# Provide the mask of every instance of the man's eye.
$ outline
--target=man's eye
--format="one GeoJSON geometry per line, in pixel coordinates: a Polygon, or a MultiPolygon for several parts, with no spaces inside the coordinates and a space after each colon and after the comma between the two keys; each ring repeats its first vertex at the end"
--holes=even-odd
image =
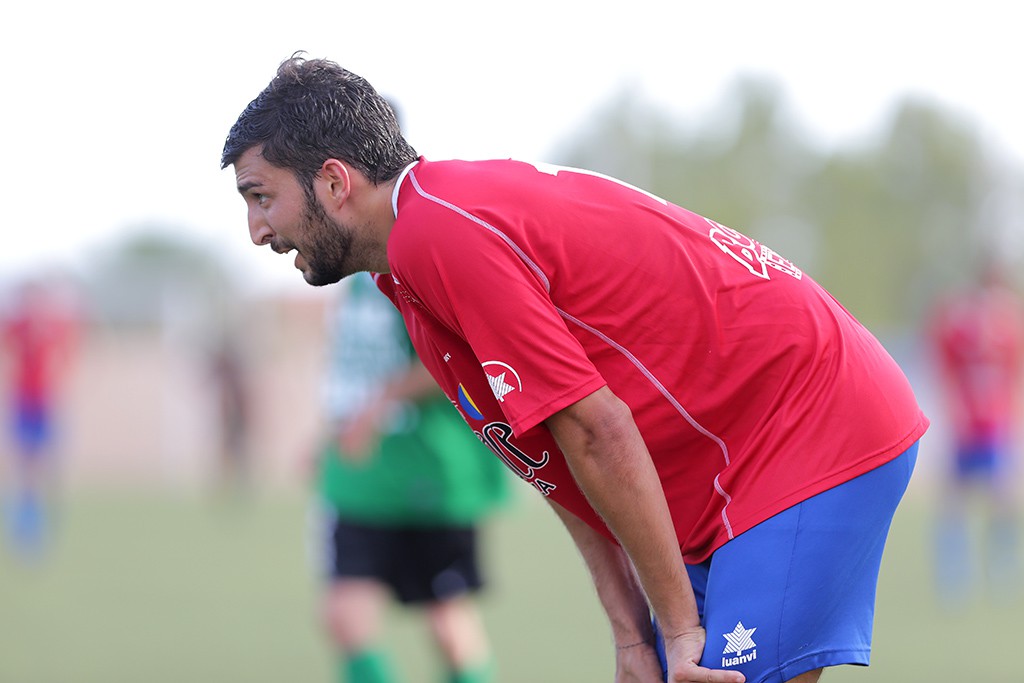
{"type": "Polygon", "coordinates": [[[258,204],[262,205],[267,197],[264,194],[260,193],[254,193],[254,197],[258,204]]]}

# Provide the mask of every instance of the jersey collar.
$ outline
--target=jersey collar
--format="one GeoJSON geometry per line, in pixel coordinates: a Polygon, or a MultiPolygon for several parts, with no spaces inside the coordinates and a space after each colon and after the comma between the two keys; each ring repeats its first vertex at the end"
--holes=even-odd
{"type": "Polygon", "coordinates": [[[393,190],[392,199],[392,205],[394,216],[397,220],[398,208],[398,198],[400,189],[405,178],[409,174],[413,167],[419,163],[419,159],[407,165],[398,177],[393,190]]]}

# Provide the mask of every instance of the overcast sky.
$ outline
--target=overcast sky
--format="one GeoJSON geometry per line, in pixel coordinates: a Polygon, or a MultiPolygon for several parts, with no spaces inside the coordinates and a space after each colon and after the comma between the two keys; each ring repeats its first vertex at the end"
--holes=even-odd
{"type": "Polygon", "coordinates": [[[235,194],[233,172],[218,169],[219,154],[226,132],[242,109],[268,83],[278,63],[296,50],[339,61],[400,103],[409,138],[420,153],[433,159],[508,157],[542,160],[598,107],[631,82],[646,99],[663,104],[684,123],[710,110],[740,73],[773,79],[783,87],[799,121],[824,142],[842,144],[879,127],[896,99],[911,94],[930,98],[971,122],[1013,159],[1024,159],[1024,97],[1020,92],[1024,48],[1016,3],[985,0],[824,2],[752,0],[692,3],[668,0],[472,2],[223,2],[184,0],[164,3],[58,2],[17,4],[0,27],[0,51],[4,65],[2,185],[5,191],[0,277],[87,258],[91,249],[134,226],[157,223],[174,227],[232,258],[262,286],[302,285],[289,259],[248,243],[243,202],[235,194]]]}

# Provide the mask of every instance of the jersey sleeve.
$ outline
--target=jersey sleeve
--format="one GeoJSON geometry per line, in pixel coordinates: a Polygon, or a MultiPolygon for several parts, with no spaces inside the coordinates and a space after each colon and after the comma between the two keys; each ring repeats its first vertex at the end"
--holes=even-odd
{"type": "Polygon", "coordinates": [[[402,264],[393,273],[421,307],[470,346],[504,414],[517,435],[521,435],[551,415],[597,390],[606,383],[569,329],[549,294],[550,277],[537,255],[530,253],[496,218],[486,221],[469,217],[443,206],[419,208],[414,228],[390,247],[393,264],[402,264]],[[429,233],[421,227],[432,226],[429,233]]]}

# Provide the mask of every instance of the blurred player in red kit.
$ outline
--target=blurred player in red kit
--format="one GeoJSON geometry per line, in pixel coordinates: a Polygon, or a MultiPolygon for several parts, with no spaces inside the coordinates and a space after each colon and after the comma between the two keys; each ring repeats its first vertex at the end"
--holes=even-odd
{"type": "Polygon", "coordinates": [[[940,301],[930,329],[951,431],[952,455],[936,533],[936,574],[942,596],[956,603],[965,599],[977,572],[971,566],[980,557],[992,589],[999,591],[1002,600],[1019,582],[1019,538],[1015,481],[1024,358],[1024,303],[1007,283],[998,263],[990,257],[981,264],[974,285],[940,301]],[[980,493],[985,503],[986,518],[981,553],[970,547],[969,502],[971,492],[980,493]]]}
{"type": "Polygon", "coordinates": [[[2,321],[2,349],[7,366],[10,440],[15,451],[12,461],[13,483],[6,505],[8,532],[16,551],[26,557],[35,557],[44,549],[49,525],[48,513],[58,440],[58,419],[59,403],[76,334],[75,318],[67,300],[57,289],[31,280],[17,289],[12,307],[2,321]]]}

